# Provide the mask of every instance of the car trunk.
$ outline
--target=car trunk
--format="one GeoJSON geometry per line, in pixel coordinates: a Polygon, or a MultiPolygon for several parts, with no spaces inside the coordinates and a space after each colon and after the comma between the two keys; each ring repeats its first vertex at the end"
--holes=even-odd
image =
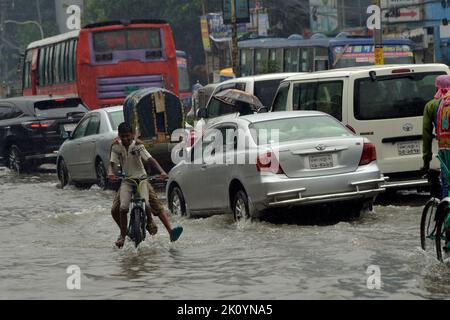
{"type": "Polygon", "coordinates": [[[273,149],[274,153],[278,153],[278,160],[282,169],[287,176],[291,178],[299,178],[320,176],[327,175],[342,174],[356,171],[359,165],[364,145],[364,139],[360,137],[350,137],[322,140],[308,140],[285,144],[281,144],[273,149]]]}

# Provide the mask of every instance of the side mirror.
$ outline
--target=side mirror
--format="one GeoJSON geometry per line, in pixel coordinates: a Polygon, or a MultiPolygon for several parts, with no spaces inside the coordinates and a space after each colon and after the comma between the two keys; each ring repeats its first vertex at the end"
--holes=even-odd
{"type": "Polygon", "coordinates": [[[73,138],[72,137],[72,132],[64,131],[62,134],[62,138],[66,140],[69,139],[73,138]]]}
{"type": "Polygon", "coordinates": [[[258,111],[258,113],[267,113],[269,112],[269,108],[264,106],[265,107],[261,107],[258,111]]]}
{"type": "Polygon", "coordinates": [[[197,113],[197,118],[200,119],[204,119],[208,118],[208,112],[206,108],[200,108],[197,113]]]}

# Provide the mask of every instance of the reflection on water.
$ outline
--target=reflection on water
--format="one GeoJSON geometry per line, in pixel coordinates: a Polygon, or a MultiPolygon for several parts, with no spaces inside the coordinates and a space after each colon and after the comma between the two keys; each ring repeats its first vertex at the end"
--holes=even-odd
{"type": "Polygon", "coordinates": [[[450,270],[447,265],[438,263],[432,250],[424,252],[420,249],[419,232],[421,202],[425,203],[427,196],[399,195],[394,201],[375,206],[375,213],[365,212],[360,219],[345,219],[345,209],[326,211],[321,208],[284,210],[267,214],[258,222],[233,223],[231,216],[218,216],[202,219],[190,219],[171,217],[173,223],[181,223],[186,231],[178,242],[172,244],[162,224],[158,220],[159,232],[155,237],[149,237],[137,250],[129,241],[123,250],[115,249],[114,244],[119,232],[110,215],[110,208],[114,195],[113,191],[102,191],[95,187],[88,190],[78,190],[72,187],[62,190],[53,172],[41,172],[35,175],[17,176],[0,167],[0,224],[2,248],[0,252],[0,299],[67,299],[74,298],[109,299],[381,299],[448,298],[450,293],[450,270]],[[78,265],[82,273],[80,292],[66,289],[67,266],[78,265]],[[368,270],[369,266],[378,266],[381,272],[382,290],[367,289],[368,270]]]}

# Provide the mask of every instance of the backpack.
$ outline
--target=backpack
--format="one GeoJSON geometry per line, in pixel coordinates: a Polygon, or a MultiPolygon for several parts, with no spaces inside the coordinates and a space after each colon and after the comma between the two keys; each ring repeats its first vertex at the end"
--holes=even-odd
{"type": "Polygon", "coordinates": [[[450,95],[448,95],[442,99],[439,106],[437,114],[436,129],[437,138],[438,140],[439,150],[450,150],[450,95]]]}

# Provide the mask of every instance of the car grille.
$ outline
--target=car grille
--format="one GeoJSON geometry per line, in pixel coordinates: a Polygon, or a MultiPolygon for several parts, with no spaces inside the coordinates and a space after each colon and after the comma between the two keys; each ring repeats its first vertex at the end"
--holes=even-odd
{"type": "Polygon", "coordinates": [[[97,78],[97,98],[102,99],[124,98],[131,93],[140,89],[152,87],[160,88],[164,88],[164,79],[162,75],[148,75],[144,76],[132,76],[126,77],[104,78],[97,78]]]}

